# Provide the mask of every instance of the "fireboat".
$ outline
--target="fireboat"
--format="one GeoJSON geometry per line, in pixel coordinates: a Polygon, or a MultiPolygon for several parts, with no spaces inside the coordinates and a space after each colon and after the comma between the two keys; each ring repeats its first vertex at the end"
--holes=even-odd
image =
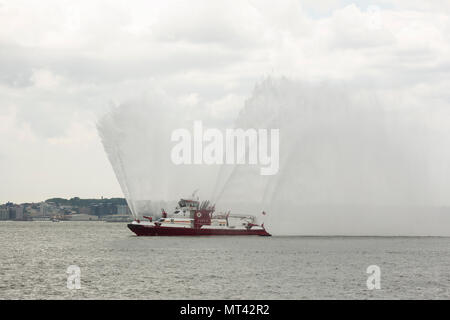
{"type": "Polygon", "coordinates": [[[272,236],[265,229],[264,224],[259,225],[255,224],[256,216],[232,214],[230,212],[219,214],[214,214],[216,207],[206,200],[201,203],[197,200],[189,199],[181,199],[174,211],[170,216],[162,208],[162,217],[153,222],[153,217],[143,216],[144,220],[135,219],[132,223],[128,224],[128,228],[138,236],[212,236],[219,235],[230,236],[234,235],[245,236],[249,235],[268,236],[272,236]]]}

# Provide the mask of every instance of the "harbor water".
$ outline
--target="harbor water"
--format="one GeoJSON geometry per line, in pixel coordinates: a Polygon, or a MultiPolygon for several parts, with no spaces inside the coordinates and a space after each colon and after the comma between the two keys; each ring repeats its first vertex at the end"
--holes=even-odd
{"type": "Polygon", "coordinates": [[[450,238],[430,237],[296,237],[138,237],[128,230],[125,223],[87,222],[23,222],[1,221],[0,226],[0,299],[450,299],[450,238]],[[68,266],[79,266],[81,287],[77,289],[68,289],[68,266]],[[367,267],[377,265],[380,271],[379,283],[380,289],[369,290],[367,267]]]}

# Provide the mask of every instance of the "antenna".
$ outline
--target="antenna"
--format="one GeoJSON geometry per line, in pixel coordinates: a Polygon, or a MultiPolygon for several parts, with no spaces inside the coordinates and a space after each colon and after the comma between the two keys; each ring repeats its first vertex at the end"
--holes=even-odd
{"type": "Polygon", "coordinates": [[[192,194],[192,199],[196,199],[195,198],[196,193],[200,190],[198,189],[194,190],[194,192],[192,194]]]}

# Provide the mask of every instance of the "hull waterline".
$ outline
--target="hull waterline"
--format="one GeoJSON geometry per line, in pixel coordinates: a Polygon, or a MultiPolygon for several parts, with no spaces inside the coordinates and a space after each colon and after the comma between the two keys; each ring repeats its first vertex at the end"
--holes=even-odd
{"type": "Polygon", "coordinates": [[[225,236],[247,236],[251,235],[264,236],[272,236],[264,229],[232,229],[230,228],[224,229],[194,228],[176,227],[152,226],[136,224],[128,224],[128,228],[138,236],[216,236],[220,235],[225,236]]]}

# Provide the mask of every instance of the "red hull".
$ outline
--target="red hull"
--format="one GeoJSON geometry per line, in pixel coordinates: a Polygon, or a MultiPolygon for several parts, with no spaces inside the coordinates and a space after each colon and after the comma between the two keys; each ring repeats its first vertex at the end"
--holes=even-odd
{"type": "Polygon", "coordinates": [[[128,228],[138,236],[208,236],[221,235],[225,236],[246,235],[271,236],[267,231],[263,229],[255,230],[250,229],[246,230],[238,229],[210,229],[192,228],[174,227],[148,226],[136,224],[128,224],[128,228]]]}

